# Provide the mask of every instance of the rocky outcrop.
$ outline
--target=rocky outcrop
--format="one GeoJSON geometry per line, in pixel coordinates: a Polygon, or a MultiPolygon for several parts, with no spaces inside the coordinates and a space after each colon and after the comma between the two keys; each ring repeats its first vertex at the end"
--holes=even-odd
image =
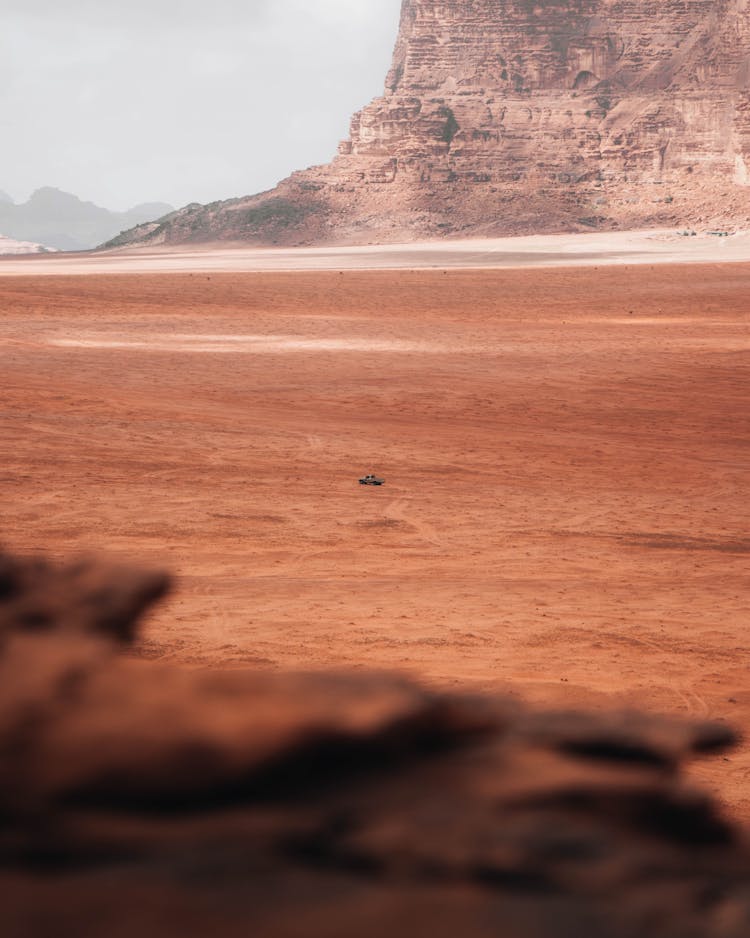
{"type": "Polygon", "coordinates": [[[167,577],[84,562],[64,566],[0,556],[0,904],[5,938],[120,935],[196,938],[211,934],[226,936],[409,938],[512,936],[516,938],[745,938],[750,929],[750,856],[743,836],[712,799],[687,785],[681,769],[690,759],[720,751],[733,743],[733,733],[722,724],[690,724],[633,714],[534,713],[503,699],[441,694],[395,676],[182,671],[133,658],[137,619],[168,587],[167,577]]]}
{"type": "Polygon", "coordinates": [[[231,240],[260,243],[387,240],[440,235],[474,235],[667,225],[750,225],[750,8],[746,0],[439,0],[404,0],[394,57],[384,95],[353,117],[350,135],[331,164],[295,174],[271,193],[209,206],[189,206],[160,224],[146,225],[116,240],[114,244],[231,240]]]}

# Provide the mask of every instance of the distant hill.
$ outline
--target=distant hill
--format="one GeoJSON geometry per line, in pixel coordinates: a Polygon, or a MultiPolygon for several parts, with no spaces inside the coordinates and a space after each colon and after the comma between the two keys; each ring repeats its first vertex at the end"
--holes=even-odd
{"type": "Polygon", "coordinates": [[[173,211],[173,207],[165,203],[152,203],[139,205],[125,212],[114,212],[90,202],[85,202],[74,195],[49,186],[35,191],[26,203],[16,204],[4,192],[0,191],[0,232],[12,239],[44,244],[50,247],[69,251],[90,249],[123,231],[140,224],[153,221],[173,211]]]}

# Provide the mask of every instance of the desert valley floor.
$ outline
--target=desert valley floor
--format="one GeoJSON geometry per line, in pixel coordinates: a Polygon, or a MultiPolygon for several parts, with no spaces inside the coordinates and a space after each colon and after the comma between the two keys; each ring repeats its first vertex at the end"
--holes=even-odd
{"type": "MultiPolygon", "coordinates": [[[[23,554],[43,550],[59,556],[98,549],[176,571],[177,590],[148,623],[142,654],[202,666],[404,669],[435,685],[504,689],[539,703],[589,707],[634,706],[728,720],[750,731],[748,559],[750,554],[750,265],[741,264],[506,270],[176,273],[0,277],[0,440],[0,541],[23,554]],[[383,488],[362,488],[356,479],[367,471],[386,477],[383,488]]],[[[697,771],[741,816],[750,819],[750,745],[697,771]]]]}

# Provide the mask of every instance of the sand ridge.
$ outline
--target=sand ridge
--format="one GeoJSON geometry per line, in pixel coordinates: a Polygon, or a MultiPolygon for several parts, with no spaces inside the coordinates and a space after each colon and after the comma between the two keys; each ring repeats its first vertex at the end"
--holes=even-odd
{"type": "Polygon", "coordinates": [[[196,245],[188,248],[180,247],[125,249],[41,257],[0,257],[0,276],[47,275],[174,273],[183,272],[206,273],[260,271],[447,269],[512,269],[581,266],[733,262],[750,262],[750,231],[727,232],[727,237],[702,231],[694,237],[672,230],[659,230],[584,233],[431,241],[394,244],[293,248],[260,248],[237,245],[196,245]]]}

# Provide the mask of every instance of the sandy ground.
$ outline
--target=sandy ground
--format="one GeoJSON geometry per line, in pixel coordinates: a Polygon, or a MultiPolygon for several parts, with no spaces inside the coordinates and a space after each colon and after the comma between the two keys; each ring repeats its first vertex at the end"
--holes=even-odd
{"type": "MultiPolygon", "coordinates": [[[[602,707],[630,705],[729,720],[750,730],[748,554],[750,419],[750,264],[513,271],[253,273],[1,278],[0,537],[10,548],[59,554],[99,548],[177,570],[180,589],[149,624],[142,654],[195,664],[406,669],[431,683],[510,690],[536,702],[602,707]],[[360,487],[356,478],[369,470],[386,476],[382,489],[360,487]]],[[[750,818],[750,747],[698,771],[744,818],[750,818]]]]}
{"type": "Polygon", "coordinates": [[[516,269],[530,267],[550,267],[676,263],[750,262],[750,232],[734,232],[725,237],[718,232],[697,232],[692,236],[672,230],[639,231],[454,240],[402,244],[286,249],[264,249],[239,246],[141,249],[22,258],[0,257],[0,275],[122,273],[230,272],[292,270],[419,269],[516,269]]]}

